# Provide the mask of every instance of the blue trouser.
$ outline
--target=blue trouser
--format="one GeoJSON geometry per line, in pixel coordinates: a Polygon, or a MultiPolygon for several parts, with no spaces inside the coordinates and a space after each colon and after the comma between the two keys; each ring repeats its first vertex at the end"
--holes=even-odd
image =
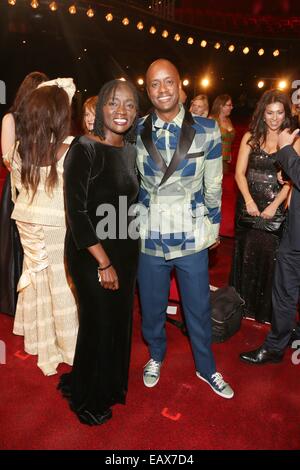
{"type": "Polygon", "coordinates": [[[211,313],[208,268],[208,253],[206,249],[198,253],[166,261],[165,258],[141,254],[139,260],[138,278],[140,297],[142,309],[142,329],[144,338],[149,347],[151,357],[157,361],[163,361],[166,351],[166,338],[165,325],[170,285],[170,273],[175,267],[180,290],[182,304],[197,371],[201,373],[204,377],[208,377],[216,371],[215,363],[211,348],[211,313]]]}

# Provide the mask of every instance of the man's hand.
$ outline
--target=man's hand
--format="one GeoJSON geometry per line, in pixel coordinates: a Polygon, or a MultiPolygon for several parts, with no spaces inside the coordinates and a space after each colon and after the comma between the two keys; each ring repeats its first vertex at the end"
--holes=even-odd
{"type": "Polygon", "coordinates": [[[287,145],[291,145],[295,142],[294,141],[298,135],[299,131],[299,129],[297,129],[291,133],[290,133],[289,129],[285,129],[279,134],[278,139],[278,145],[280,149],[287,145]]]}

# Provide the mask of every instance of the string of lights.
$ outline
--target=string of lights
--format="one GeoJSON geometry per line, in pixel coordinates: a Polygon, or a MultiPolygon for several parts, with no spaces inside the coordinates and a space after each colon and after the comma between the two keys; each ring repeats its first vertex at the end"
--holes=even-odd
{"type": "MultiPolygon", "coordinates": [[[[245,55],[252,53],[257,54],[260,58],[267,54],[272,54],[274,58],[278,58],[282,51],[280,48],[267,48],[248,44],[240,45],[241,40],[237,41],[221,38],[217,40],[200,37],[199,32],[195,30],[193,34],[187,34],[181,31],[185,25],[185,30],[188,25],[179,24],[179,30],[176,31],[177,23],[173,21],[164,24],[163,19],[158,20],[157,16],[149,14],[142,19],[136,17],[139,12],[135,10],[132,16],[127,15],[123,17],[119,12],[109,11],[108,6],[110,2],[106,2],[69,1],[31,0],[26,0],[27,6],[35,9],[47,7],[54,15],[60,9],[66,11],[71,15],[84,14],[92,20],[97,21],[97,16],[104,17],[107,22],[118,22],[121,27],[127,27],[134,24],[138,31],[144,31],[151,35],[159,35],[164,40],[171,40],[189,46],[198,46],[202,48],[212,47],[217,51],[227,51],[232,54],[237,52],[241,52],[245,55]]],[[[15,7],[20,0],[7,0],[9,6],[15,7]]]]}

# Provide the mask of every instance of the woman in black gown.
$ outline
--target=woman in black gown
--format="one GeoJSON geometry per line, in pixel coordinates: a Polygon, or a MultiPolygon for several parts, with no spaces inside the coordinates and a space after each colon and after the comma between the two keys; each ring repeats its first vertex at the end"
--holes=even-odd
{"type": "Polygon", "coordinates": [[[236,169],[236,179],[240,192],[237,202],[235,244],[230,281],[245,301],[245,315],[256,319],[261,322],[270,322],[272,317],[272,300],[271,295],[276,254],[284,225],[285,215],[285,204],[289,190],[289,184],[279,185],[277,178],[277,170],[275,166],[279,132],[283,129],[292,127],[291,104],[288,95],[278,90],[269,90],[263,95],[258,103],[251,122],[250,131],[245,134],[242,140],[239,152],[236,169]]]}
{"type": "Polygon", "coordinates": [[[101,424],[111,418],[112,414],[110,407],[117,403],[125,403],[127,388],[131,341],[133,303],[138,253],[138,236],[128,236],[128,227],[132,221],[128,214],[128,210],[135,201],[138,193],[138,183],[135,170],[136,149],[130,142],[134,136],[137,117],[137,95],[134,87],[130,83],[115,80],[104,85],[99,94],[94,130],[95,137],[82,137],[75,139],[65,160],[65,190],[67,221],[66,250],[67,265],[75,287],[79,308],[79,331],[72,373],[61,376],[59,387],[82,423],[93,425],[101,424]]]}

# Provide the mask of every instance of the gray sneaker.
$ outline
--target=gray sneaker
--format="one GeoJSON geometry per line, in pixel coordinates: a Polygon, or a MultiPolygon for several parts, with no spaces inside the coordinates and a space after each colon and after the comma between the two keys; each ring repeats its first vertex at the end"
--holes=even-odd
{"type": "Polygon", "coordinates": [[[231,399],[234,395],[234,392],[228,383],[225,382],[221,374],[222,373],[216,372],[212,374],[210,378],[206,379],[203,377],[201,375],[197,370],[196,374],[198,378],[209,384],[213,391],[220,396],[227,399],[231,399]]]}
{"type": "Polygon", "coordinates": [[[155,361],[151,358],[148,362],[144,367],[143,373],[143,377],[144,385],[147,387],[153,387],[158,383],[160,376],[160,372],[161,364],[163,363],[155,361]]]}

